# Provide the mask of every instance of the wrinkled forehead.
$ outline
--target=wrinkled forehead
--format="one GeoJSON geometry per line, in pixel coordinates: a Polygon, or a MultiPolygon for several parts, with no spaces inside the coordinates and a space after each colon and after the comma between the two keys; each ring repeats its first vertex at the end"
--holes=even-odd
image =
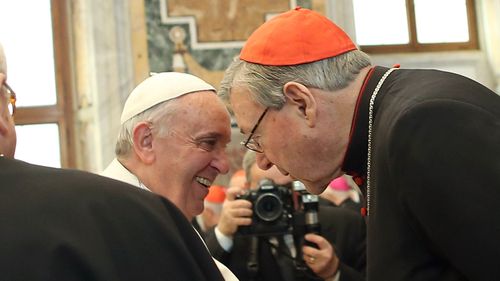
{"type": "Polygon", "coordinates": [[[259,116],[265,109],[265,107],[257,102],[254,98],[251,92],[247,88],[243,87],[233,87],[230,98],[231,108],[237,123],[243,133],[247,133],[251,128],[257,120],[259,116]]]}
{"type": "Polygon", "coordinates": [[[206,114],[215,113],[213,114],[229,115],[229,114],[223,102],[219,99],[214,91],[199,91],[197,92],[190,93],[177,98],[177,100],[181,109],[183,108],[188,111],[190,110],[194,112],[199,111],[205,111],[206,114]]]}
{"type": "Polygon", "coordinates": [[[191,93],[178,98],[178,110],[176,110],[175,117],[178,127],[187,127],[197,131],[207,129],[219,131],[221,134],[230,135],[230,115],[224,104],[213,91],[203,91],[201,92],[191,93]]]}

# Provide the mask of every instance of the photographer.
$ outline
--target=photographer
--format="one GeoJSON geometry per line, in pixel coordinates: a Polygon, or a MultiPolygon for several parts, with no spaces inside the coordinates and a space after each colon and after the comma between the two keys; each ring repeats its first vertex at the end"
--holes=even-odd
{"type": "MultiPolygon", "coordinates": [[[[365,262],[365,235],[366,231],[364,221],[361,216],[344,209],[333,207],[319,206],[319,222],[321,226],[321,235],[311,234],[304,235],[306,240],[315,244],[318,249],[308,246],[296,247],[291,234],[272,235],[264,236],[241,235],[238,229],[252,225],[252,202],[244,199],[235,199],[247,193],[239,188],[230,188],[224,203],[220,220],[216,228],[207,233],[206,242],[213,256],[230,268],[240,281],[253,280],[281,280],[285,281],[304,280],[364,280],[365,262]],[[309,271],[304,274],[297,270],[299,264],[294,261],[298,252],[298,258],[302,257],[309,271]],[[283,250],[280,245],[284,241],[288,249],[283,250]]],[[[266,171],[259,169],[255,162],[255,153],[249,150],[244,158],[243,163],[247,179],[246,187],[252,190],[258,189],[260,180],[267,178],[279,185],[284,185],[292,182],[292,178],[282,175],[275,167],[266,171]]]]}

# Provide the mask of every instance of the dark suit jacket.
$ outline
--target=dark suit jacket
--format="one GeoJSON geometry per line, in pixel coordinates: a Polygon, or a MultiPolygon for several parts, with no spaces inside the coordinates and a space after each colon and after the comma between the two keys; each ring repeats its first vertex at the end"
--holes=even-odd
{"type": "MultiPolygon", "coordinates": [[[[346,209],[336,207],[320,206],[319,213],[319,219],[321,226],[321,235],[333,244],[340,259],[341,281],[354,280],[364,280],[366,254],[365,252],[366,244],[365,240],[366,230],[364,219],[358,214],[346,209]]],[[[224,251],[216,239],[214,231],[207,232],[206,241],[208,246],[213,256],[227,266],[242,281],[250,280],[250,276],[246,267],[249,254],[250,237],[246,236],[235,236],[232,250],[229,252],[224,251]]],[[[278,268],[278,264],[275,257],[271,254],[266,243],[260,243],[258,257],[260,269],[256,280],[271,281],[276,281],[283,280],[278,268]]]]}
{"type": "MultiPolygon", "coordinates": [[[[400,69],[393,72],[388,76],[376,97],[373,110],[372,150],[368,226],[368,259],[367,276],[369,281],[415,281],[500,280],[500,229],[498,203],[500,196],[500,96],[474,81],[456,74],[433,70],[400,69]]],[[[369,110],[370,98],[387,69],[376,66],[366,79],[353,121],[351,138],[342,170],[354,176],[366,176],[369,110]]]]}
{"type": "Polygon", "coordinates": [[[124,183],[81,171],[56,169],[33,165],[10,159],[0,158],[0,242],[0,279],[12,281],[17,280],[93,280],[97,281],[150,280],[223,280],[221,275],[200,239],[180,211],[167,200],[124,183]]]}
{"type": "Polygon", "coordinates": [[[351,210],[358,214],[362,213],[361,212],[361,208],[363,207],[363,205],[362,201],[358,202],[356,202],[349,198],[345,199],[340,205],[337,205],[331,201],[321,198],[320,199],[319,203],[322,205],[327,206],[333,206],[337,207],[344,208],[351,210]]]}

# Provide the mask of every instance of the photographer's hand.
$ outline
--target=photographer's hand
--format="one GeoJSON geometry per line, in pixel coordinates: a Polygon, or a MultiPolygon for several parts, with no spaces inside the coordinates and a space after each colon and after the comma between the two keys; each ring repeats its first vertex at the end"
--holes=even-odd
{"type": "Polygon", "coordinates": [[[227,190],[226,199],[223,205],[221,215],[217,227],[222,234],[232,237],[237,230],[239,225],[250,225],[252,222],[251,218],[252,214],[252,205],[250,201],[242,199],[235,199],[236,195],[242,194],[243,190],[238,187],[232,187],[227,190]]]}
{"type": "Polygon", "coordinates": [[[303,253],[303,258],[307,265],[315,274],[324,279],[331,278],[336,275],[338,270],[339,264],[339,260],[336,254],[335,250],[332,246],[326,239],[319,235],[310,233],[305,235],[305,240],[315,243],[318,247],[318,249],[311,247],[305,245],[302,249],[303,253]]]}

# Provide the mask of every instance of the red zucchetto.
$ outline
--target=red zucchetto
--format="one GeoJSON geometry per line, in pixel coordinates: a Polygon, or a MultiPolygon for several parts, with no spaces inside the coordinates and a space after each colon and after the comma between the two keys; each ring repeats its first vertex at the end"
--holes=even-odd
{"type": "Polygon", "coordinates": [[[310,10],[298,7],[293,10],[280,14],[263,24],[252,33],[245,44],[240,54],[240,59],[248,62],[265,65],[281,66],[302,64],[312,62],[339,55],[358,48],[355,45],[344,31],[327,18],[320,14],[310,10]]]}

